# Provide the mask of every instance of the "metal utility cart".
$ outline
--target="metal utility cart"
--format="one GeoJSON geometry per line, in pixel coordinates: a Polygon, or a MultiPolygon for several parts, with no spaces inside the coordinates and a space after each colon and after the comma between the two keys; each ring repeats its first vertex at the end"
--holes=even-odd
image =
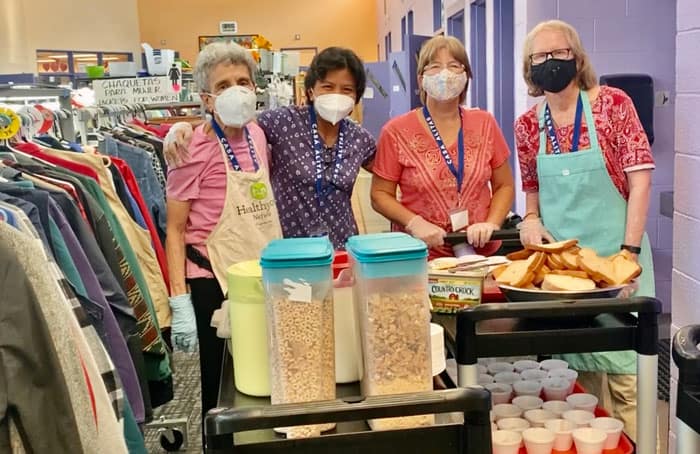
{"type": "Polygon", "coordinates": [[[685,326],[674,335],[672,356],[678,369],[678,381],[676,405],[677,449],[677,454],[691,454],[700,453],[700,325],[685,326]]]}
{"type": "Polygon", "coordinates": [[[205,420],[205,431],[207,443],[207,453],[271,453],[308,454],[332,452],[336,454],[354,453],[373,454],[396,452],[407,454],[432,452],[470,454],[491,454],[491,431],[489,413],[491,406],[490,394],[481,387],[419,393],[397,396],[357,397],[360,393],[358,384],[337,385],[338,400],[332,401],[270,406],[270,399],[246,396],[235,389],[230,356],[225,352],[222,368],[222,378],[219,397],[219,407],[210,411],[205,420]],[[371,431],[364,420],[368,419],[436,413],[436,425],[411,429],[384,431],[371,431]],[[337,422],[337,428],[319,437],[303,439],[287,439],[273,431],[274,427],[324,423],[337,422]]]}
{"type": "Polygon", "coordinates": [[[457,360],[459,385],[463,387],[478,383],[477,358],[488,357],[634,350],[638,353],[637,404],[637,454],[654,454],[656,449],[658,336],[657,316],[661,311],[661,303],[654,298],[639,298],[490,304],[485,304],[460,312],[456,315],[433,315],[434,322],[442,324],[445,329],[446,345],[457,360]],[[638,313],[638,317],[633,316],[632,312],[638,313]]]}

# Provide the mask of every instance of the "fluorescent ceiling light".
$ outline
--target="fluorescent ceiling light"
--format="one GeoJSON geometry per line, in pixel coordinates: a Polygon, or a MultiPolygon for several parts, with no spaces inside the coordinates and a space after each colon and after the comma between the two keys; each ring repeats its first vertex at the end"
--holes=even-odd
{"type": "Polygon", "coordinates": [[[67,59],[67,55],[63,54],[64,55],[51,55],[47,56],[47,58],[56,59],[67,59]]]}
{"type": "Polygon", "coordinates": [[[97,54],[93,53],[74,53],[74,57],[77,58],[85,58],[89,57],[96,58],[97,56],[97,54]]]}
{"type": "Polygon", "coordinates": [[[52,63],[56,62],[56,60],[47,58],[43,58],[45,59],[37,59],[36,62],[39,63],[52,63]]]}
{"type": "Polygon", "coordinates": [[[120,57],[103,57],[102,61],[117,61],[121,59],[120,57]]]}

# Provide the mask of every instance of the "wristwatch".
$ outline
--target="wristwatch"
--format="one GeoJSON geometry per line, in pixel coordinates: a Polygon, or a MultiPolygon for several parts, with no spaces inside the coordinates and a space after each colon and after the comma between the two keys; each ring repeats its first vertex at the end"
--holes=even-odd
{"type": "Polygon", "coordinates": [[[641,251],[642,251],[641,247],[634,246],[625,244],[622,244],[620,248],[622,250],[626,250],[634,254],[640,255],[641,251]]]}

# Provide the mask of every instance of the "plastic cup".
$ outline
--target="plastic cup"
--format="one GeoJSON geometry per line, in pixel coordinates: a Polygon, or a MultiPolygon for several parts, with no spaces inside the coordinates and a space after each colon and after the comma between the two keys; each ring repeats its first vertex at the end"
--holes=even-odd
{"type": "Polygon", "coordinates": [[[478,380],[478,384],[482,386],[493,383],[494,381],[494,377],[488,374],[479,374],[478,380]]]}
{"type": "Polygon", "coordinates": [[[539,369],[530,369],[524,370],[521,374],[521,378],[524,380],[533,380],[542,381],[548,377],[547,372],[539,369]]]}
{"type": "Polygon", "coordinates": [[[591,412],[586,411],[582,410],[570,410],[563,413],[562,418],[570,421],[577,425],[577,428],[582,428],[589,427],[591,421],[595,420],[595,415],[591,412]]]}
{"type": "MultiPolygon", "coordinates": [[[[498,421],[497,426],[499,430],[507,430],[517,432],[521,434],[526,429],[530,428],[530,423],[526,420],[522,418],[505,418],[498,421]]],[[[525,446],[521,441],[520,447],[525,446]]]]}
{"type": "Polygon", "coordinates": [[[511,404],[498,404],[494,405],[493,409],[495,420],[498,423],[499,420],[506,418],[518,418],[522,416],[523,410],[515,405],[511,404]]]}
{"type": "Polygon", "coordinates": [[[576,425],[570,421],[562,419],[553,419],[544,422],[544,427],[555,434],[555,439],[553,449],[557,451],[568,451],[571,449],[573,442],[573,432],[576,428],[576,425]]]}
{"type": "Polygon", "coordinates": [[[529,360],[519,360],[514,363],[514,368],[516,372],[521,373],[526,370],[537,370],[541,367],[537,361],[529,360]]]}
{"type": "Polygon", "coordinates": [[[592,394],[580,393],[576,393],[568,396],[565,400],[575,409],[584,410],[593,413],[598,403],[598,398],[592,394]]]}
{"type": "Polygon", "coordinates": [[[620,438],[625,424],[620,420],[608,417],[601,417],[593,420],[590,424],[591,428],[602,430],[608,435],[604,445],[603,449],[610,450],[618,447],[620,438]]]}
{"type": "Polygon", "coordinates": [[[514,372],[514,367],[512,363],[504,362],[493,362],[487,365],[489,373],[495,375],[501,372],[514,372]]]}
{"type": "Polygon", "coordinates": [[[572,369],[556,369],[548,371],[548,378],[563,378],[567,379],[570,383],[568,391],[568,395],[572,393],[578,377],[578,372],[572,369]]]}
{"type": "Polygon", "coordinates": [[[603,450],[603,447],[607,438],[606,432],[599,429],[591,428],[580,428],[573,431],[573,437],[576,448],[577,454],[601,454],[603,450]]]}
{"type": "Polygon", "coordinates": [[[496,423],[499,430],[505,430],[512,431],[521,432],[531,427],[529,422],[525,419],[521,418],[503,418],[496,423]]]}
{"type": "Polygon", "coordinates": [[[525,395],[534,396],[541,396],[543,384],[538,381],[520,381],[514,383],[513,386],[514,391],[517,396],[527,396],[525,395]]]}
{"type": "Polygon", "coordinates": [[[491,392],[492,404],[494,406],[500,404],[506,404],[510,402],[513,390],[511,386],[506,384],[496,383],[488,384],[483,387],[491,392]]]}
{"type": "Polygon", "coordinates": [[[512,403],[520,408],[524,411],[538,409],[542,408],[543,402],[541,398],[534,396],[518,396],[513,399],[512,403]]]}
{"type": "Polygon", "coordinates": [[[497,383],[502,383],[512,385],[517,382],[522,381],[520,374],[513,372],[500,372],[494,375],[494,381],[497,383]]]}
{"type": "Polygon", "coordinates": [[[540,363],[540,368],[548,372],[552,370],[559,369],[568,369],[568,364],[566,361],[557,359],[548,359],[550,360],[545,360],[540,363]]]}
{"type": "Polygon", "coordinates": [[[572,407],[565,401],[552,400],[543,403],[542,408],[546,410],[550,411],[555,414],[559,418],[561,418],[563,414],[567,411],[572,410],[572,407]]]}
{"type": "Polygon", "coordinates": [[[562,401],[566,400],[569,394],[569,390],[570,382],[565,378],[548,378],[543,381],[543,387],[545,399],[547,401],[562,401]]]}
{"type": "Polygon", "coordinates": [[[555,434],[547,429],[541,428],[530,428],[522,432],[523,440],[528,454],[550,454],[555,440],[555,434]]]}
{"type": "Polygon", "coordinates": [[[523,438],[520,432],[502,430],[498,430],[492,433],[492,444],[493,454],[518,454],[523,438]]]}
{"type": "Polygon", "coordinates": [[[532,427],[544,427],[544,423],[549,420],[557,419],[557,416],[553,413],[547,410],[539,409],[529,410],[524,413],[524,418],[529,422],[532,427]]]}

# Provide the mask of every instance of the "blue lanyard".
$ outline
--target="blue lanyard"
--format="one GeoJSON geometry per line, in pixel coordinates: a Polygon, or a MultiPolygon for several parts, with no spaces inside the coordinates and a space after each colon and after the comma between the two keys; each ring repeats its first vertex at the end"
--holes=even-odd
{"type": "MultiPolygon", "coordinates": [[[[578,152],[580,135],[582,124],[582,116],[583,104],[581,95],[579,95],[577,103],[574,126],[573,138],[571,152],[578,152]]],[[[558,139],[557,139],[551,113],[549,106],[545,105],[544,119],[550,141],[552,145],[553,154],[561,154],[561,149],[558,139]]]]}
{"type": "Polygon", "coordinates": [[[320,200],[322,196],[327,195],[333,182],[337,182],[339,178],[342,164],[343,156],[345,149],[345,130],[346,120],[342,120],[340,125],[336,147],[337,149],[335,160],[333,166],[332,176],[330,181],[328,187],[324,187],[324,174],[323,145],[319,136],[317,117],[312,105],[309,109],[313,145],[314,149],[315,171],[315,190],[317,198],[320,200]]]}
{"type": "Polygon", "coordinates": [[[464,164],[465,156],[462,121],[462,111],[461,107],[458,107],[460,118],[460,128],[458,134],[458,167],[455,168],[454,162],[447,149],[427,108],[428,107],[423,106],[423,114],[430,130],[439,148],[443,158],[450,171],[456,179],[457,183],[457,190],[459,194],[461,192],[464,174],[464,164]]]}
{"type": "MultiPolygon", "coordinates": [[[[228,158],[235,172],[236,171],[241,171],[242,169],[225,135],[220,127],[213,118],[211,122],[214,131],[228,158]]],[[[249,151],[256,173],[259,169],[259,164],[253,140],[248,131],[247,127],[243,127],[247,142],[248,142],[249,151]]]]}

